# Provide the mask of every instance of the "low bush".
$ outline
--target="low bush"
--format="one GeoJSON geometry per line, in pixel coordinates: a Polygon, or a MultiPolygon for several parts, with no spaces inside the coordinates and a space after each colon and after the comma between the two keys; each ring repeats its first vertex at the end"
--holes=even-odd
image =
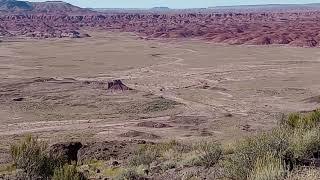
{"type": "Polygon", "coordinates": [[[197,144],[197,145],[195,148],[198,155],[199,156],[197,164],[201,166],[210,167],[211,167],[216,164],[217,164],[220,159],[222,155],[222,150],[221,145],[213,142],[205,142],[207,141],[197,144]]]}
{"type": "Polygon", "coordinates": [[[22,141],[16,144],[11,146],[11,155],[15,165],[18,169],[22,169],[24,173],[24,178],[31,179],[45,179],[51,177],[53,173],[56,163],[48,157],[45,151],[47,147],[48,146],[44,143],[38,141],[38,138],[35,138],[30,135],[26,137],[25,137],[22,141]]]}
{"type": "Polygon", "coordinates": [[[128,168],[130,169],[127,169],[122,172],[116,177],[113,179],[118,180],[133,180],[142,179],[143,177],[143,175],[137,171],[137,170],[133,168],[128,168]]]}
{"type": "Polygon", "coordinates": [[[320,177],[320,169],[318,169],[311,167],[300,167],[295,170],[289,173],[285,180],[318,180],[320,177]]]}
{"type": "Polygon", "coordinates": [[[130,158],[129,163],[131,166],[148,165],[149,165],[158,158],[158,154],[155,152],[148,149],[144,150],[139,149],[134,155],[130,158]]]}
{"type": "Polygon", "coordinates": [[[74,165],[64,165],[64,166],[57,168],[54,170],[54,174],[52,178],[52,180],[86,180],[86,179],[82,174],[78,172],[76,166],[74,165]]]}
{"type": "Polygon", "coordinates": [[[289,146],[289,134],[287,130],[276,129],[269,133],[265,133],[252,137],[247,138],[235,145],[234,149],[234,153],[226,156],[223,162],[223,166],[227,177],[233,179],[247,179],[251,172],[254,168],[256,164],[258,158],[266,156],[268,154],[273,154],[275,157],[282,158],[284,157],[289,146]]]}
{"type": "Polygon", "coordinates": [[[261,158],[260,157],[257,159],[252,171],[250,174],[248,178],[250,180],[270,180],[283,179],[285,176],[287,171],[284,163],[280,158],[275,156],[272,154],[269,153],[267,154],[261,158]]]}
{"type": "Polygon", "coordinates": [[[183,152],[187,152],[191,150],[191,147],[180,143],[176,141],[168,141],[170,142],[166,142],[155,144],[147,144],[140,146],[140,148],[135,152],[133,157],[128,161],[131,166],[148,165],[157,160],[163,160],[161,161],[170,160],[178,160],[183,152]]]}
{"type": "Polygon", "coordinates": [[[201,162],[199,154],[195,151],[191,151],[191,152],[183,154],[181,158],[181,161],[179,163],[183,166],[188,167],[197,166],[201,166],[202,162],[201,162]]]}
{"type": "Polygon", "coordinates": [[[286,126],[295,129],[311,129],[318,126],[320,122],[320,109],[318,110],[316,110],[309,113],[304,114],[298,113],[293,113],[288,116],[288,117],[283,119],[281,123],[282,126],[286,126]]]}
{"type": "Polygon", "coordinates": [[[315,129],[307,130],[301,129],[295,130],[290,138],[290,144],[288,150],[288,152],[292,155],[294,159],[299,161],[300,160],[307,158],[313,158],[314,155],[319,153],[320,151],[320,129],[316,128],[315,129]]]}

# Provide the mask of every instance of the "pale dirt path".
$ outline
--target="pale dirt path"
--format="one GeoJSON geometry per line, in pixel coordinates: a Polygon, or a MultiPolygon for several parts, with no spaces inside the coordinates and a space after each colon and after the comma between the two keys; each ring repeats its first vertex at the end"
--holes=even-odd
{"type": "MultiPolygon", "coordinates": [[[[122,128],[124,131],[126,127],[130,127],[134,126],[142,120],[128,120],[121,122],[117,122],[120,120],[107,121],[104,119],[99,119],[81,120],[69,119],[71,120],[55,121],[44,121],[24,123],[17,123],[2,125],[0,125],[0,136],[4,136],[19,135],[37,133],[49,132],[64,131],[80,131],[86,129],[92,129],[93,131],[97,130],[99,131],[103,131],[103,129],[122,128]]],[[[168,120],[171,116],[160,117],[154,118],[144,119],[144,121],[149,121],[168,120]]]]}

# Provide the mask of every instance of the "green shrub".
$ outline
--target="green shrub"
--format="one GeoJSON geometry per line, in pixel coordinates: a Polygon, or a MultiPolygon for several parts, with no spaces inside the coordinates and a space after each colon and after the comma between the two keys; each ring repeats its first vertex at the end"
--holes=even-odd
{"type": "Polygon", "coordinates": [[[301,126],[300,123],[301,125],[301,114],[299,113],[291,113],[293,114],[289,114],[288,118],[283,120],[282,125],[286,125],[290,127],[291,128],[297,128],[301,126]]]}
{"type": "Polygon", "coordinates": [[[276,157],[272,154],[267,154],[261,158],[260,157],[257,159],[252,171],[249,177],[247,178],[250,180],[273,180],[282,179],[285,177],[286,173],[286,169],[284,163],[280,158],[276,157]]]}
{"type": "Polygon", "coordinates": [[[15,165],[18,169],[22,169],[24,172],[24,178],[33,179],[43,178],[44,179],[49,177],[52,176],[55,165],[55,162],[50,159],[47,155],[45,151],[47,147],[48,146],[44,143],[38,141],[38,138],[35,138],[30,135],[26,137],[23,140],[17,144],[11,146],[11,155],[13,159],[15,165]]]}
{"type": "Polygon", "coordinates": [[[213,142],[202,142],[198,144],[196,148],[196,152],[198,152],[199,157],[198,161],[198,165],[207,167],[211,167],[216,164],[217,164],[220,159],[222,155],[222,150],[221,145],[213,142]]]}
{"type": "Polygon", "coordinates": [[[184,172],[180,178],[182,179],[180,180],[201,180],[201,179],[198,174],[197,172],[189,171],[185,172],[184,172]]]}
{"type": "Polygon", "coordinates": [[[320,169],[318,169],[311,167],[300,167],[289,173],[286,179],[287,180],[318,180],[320,176],[320,169]]]}
{"type": "Polygon", "coordinates": [[[295,159],[300,160],[304,158],[312,158],[312,157],[314,153],[318,153],[320,150],[320,129],[316,128],[315,129],[309,130],[299,129],[294,131],[294,132],[290,138],[290,145],[288,149],[288,150],[293,157],[295,159]]]}
{"type": "Polygon", "coordinates": [[[225,157],[223,164],[225,171],[227,177],[233,179],[242,179],[240,180],[246,179],[254,168],[256,164],[257,158],[265,156],[268,154],[272,154],[276,157],[280,158],[284,157],[289,146],[289,139],[290,133],[287,129],[280,130],[282,129],[276,129],[269,133],[265,133],[252,137],[247,138],[237,144],[234,149],[234,153],[225,157]]]}
{"type": "Polygon", "coordinates": [[[315,110],[315,111],[308,113],[304,114],[298,113],[293,113],[289,115],[287,119],[282,120],[282,125],[285,126],[296,129],[300,128],[301,129],[310,129],[315,127],[319,125],[320,121],[320,110],[315,110]]]}
{"type": "Polygon", "coordinates": [[[111,167],[104,169],[103,174],[108,177],[110,178],[114,178],[117,177],[125,171],[125,169],[120,167],[111,167]]]}
{"type": "Polygon", "coordinates": [[[167,170],[176,168],[177,166],[177,162],[176,161],[168,160],[170,161],[166,161],[161,164],[161,168],[163,171],[167,171],[167,170]]]}
{"type": "Polygon", "coordinates": [[[148,149],[144,150],[139,149],[131,158],[130,157],[129,164],[132,166],[146,165],[150,165],[151,163],[157,159],[158,155],[157,153],[148,149]]]}
{"type": "Polygon", "coordinates": [[[54,176],[53,174],[52,180],[84,180],[86,179],[82,174],[78,172],[76,166],[74,165],[67,165],[67,164],[63,166],[55,169],[54,172],[54,176]]]}
{"type": "Polygon", "coordinates": [[[182,152],[186,152],[191,150],[191,147],[188,146],[180,143],[176,141],[168,141],[170,142],[166,142],[154,144],[147,144],[140,146],[140,148],[135,152],[133,157],[129,160],[129,164],[133,166],[146,165],[148,165],[157,160],[176,160],[180,157],[182,152]]]}
{"type": "Polygon", "coordinates": [[[136,180],[144,176],[139,173],[138,172],[136,169],[132,168],[129,169],[125,170],[118,175],[118,176],[113,179],[118,180],[136,180]]]}
{"type": "Polygon", "coordinates": [[[195,151],[191,151],[193,152],[186,153],[182,155],[182,158],[180,162],[179,163],[184,166],[188,167],[197,166],[201,166],[202,164],[202,162],[201,162],[199,154],[195,151]]]}

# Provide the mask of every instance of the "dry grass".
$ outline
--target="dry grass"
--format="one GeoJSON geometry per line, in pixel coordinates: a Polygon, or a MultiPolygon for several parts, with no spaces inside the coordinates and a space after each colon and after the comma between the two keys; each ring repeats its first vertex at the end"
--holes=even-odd
{"type": "Polygon", "coordinates": [[[296,129],[310,129],[318,126],[320,122],[320,111],[319,109],[312,112],[305,114],[297,113],[293,113],[288,116],[288,118],[284,119],[283,119],[281,124],[288,127],[296,129]]]}
{"type": "Polygon", "coordinates": [[[257,159],[252,171],[249,176],[248,179],[251,180],[270,180],[283,179],[285,176],[287,171],[285,165],[285,164],[281,159],[277,157],[272,154],[266,154],[266,155],[257,159]]]}
{"type": "Polygon", "coordinates": [[[302,167],[298,168],[292,172],[290,172],[285,180],[318,180],[320,177],[320,169],[318,169],[311,167],[302,167]]]}
{"type": "Polygon", "coordinates": [[[21,141],[17,144],[11,146],[11,153],[15,166],[19,169],[23,169],[24,173],[26,173],[22,176],[29,178],[29,179],[46,178],[50,177],[53,173],[53,171],[56,165],[56,162],[49,158],[45,151],[47,149],[47,145],[45,143],[38,141],[38,138],[35,138],[30,135],[28,135],[21,141]]]}
{"type": "Polygon", "coordinates": [[[280,129],[276,129],[269,133],[266,133],[252,137],[246,139],[242,141],[235,145],[233,154],[227,155],[225,160],[223,164],[226,173],[226,177],[234,179],[246,179],[251,173],[255,167],[258,158],[265,156],[270,153],[277,157],[284,157],[286,151],[289,146],[289,135],[287,132],[280,129]]]}
{"type": "Polygon", "coordinates": [[[86,179],[82,174],[78,172],[77,167],[74,165],[65,165],[59,168],[56,168],[53,175],[52,180],[84,180],[86,179]]]}
{"type": "Polygon", "coordinates": [[[288,151],[292,153],[294,159],[300,160],[306,158],[312,158],[315,153],[319,153],[320,147],[320,129],[316,128],[309,130],[301,129],[295,130],[291,137],[290,138],[290,145],[288,151]]]}

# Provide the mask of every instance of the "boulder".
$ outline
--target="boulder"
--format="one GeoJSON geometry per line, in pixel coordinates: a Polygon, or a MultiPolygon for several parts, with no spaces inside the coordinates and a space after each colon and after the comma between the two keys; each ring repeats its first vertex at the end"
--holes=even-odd
{"type": "Polygon", "coordinates": [[[77,156],[78,152],[83,145],[79,142],[68,142],[64,143],[61,143],[55,144],[49,147],[49,155],[50,157],[63,163],[69,163],[76,162],[78,161],[77,156]]]}
{"type": "Polygon", "coordinates": [[[97,142],[89,143],[85,145],[79,150],[77,159],[79,164],[85,163],[85,162],[93,159],[98,160],[102,160],[107,161],[112,159],[115,160],[124,160],[128,158],[134,151],[138,146],[140,144],[145,144],[148,142],[141,140],[138,140],[134,141],[113,141],[97,142]]]}

